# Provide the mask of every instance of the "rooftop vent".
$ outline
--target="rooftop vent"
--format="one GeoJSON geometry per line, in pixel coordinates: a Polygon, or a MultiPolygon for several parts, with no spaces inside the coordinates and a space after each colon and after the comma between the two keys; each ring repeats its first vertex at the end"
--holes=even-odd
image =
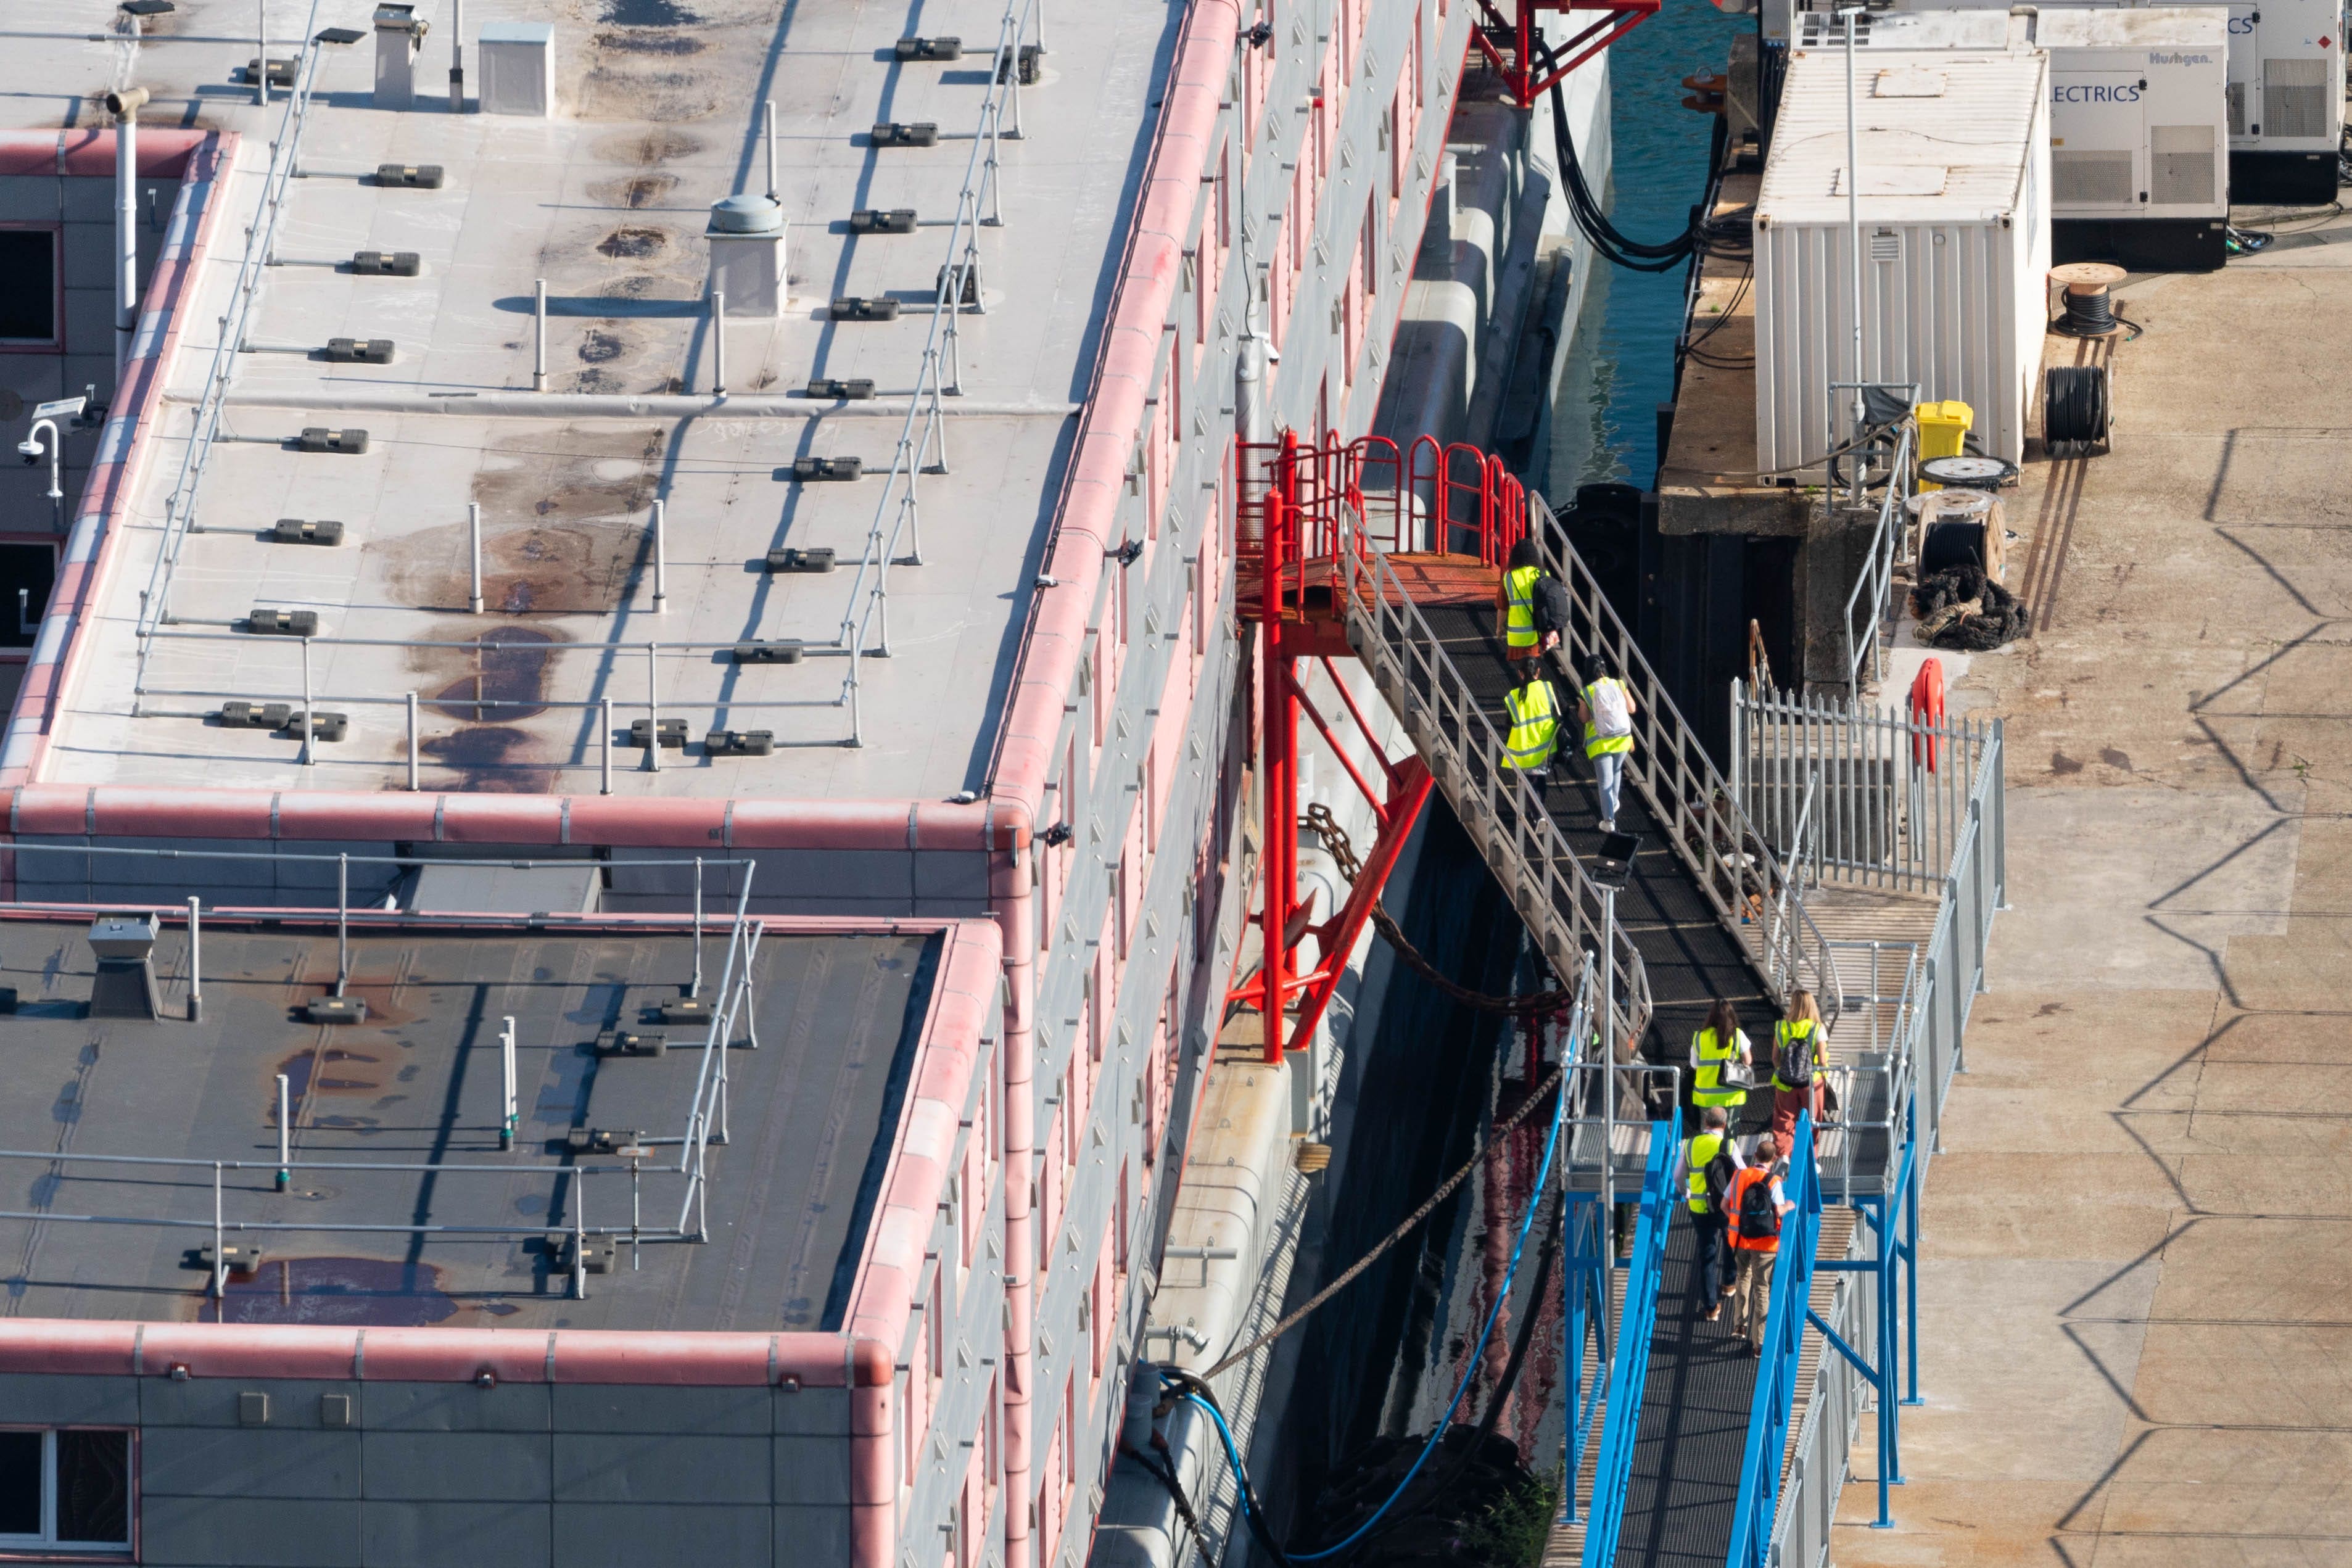
{"type": "Polygon", "coordinates": [[[362,250],[354,253],[352,268],[354,274],[364,276],[387,276],[415,277],[421,274],[421,258],[419,253],[413,251],[397,251],[362,250]]]}
{"type": "Polygon", "coordinates": [[[155,919],[151,916],[116,916],[99,920],[89,927],[87,939],[98,963],[89,1013],[94,1018],[152,1020],[160,1016],[159,999],[152,963],[152,950],[157,934],[155,919]]]}
{"type": "MultiPolygon", "coordinates": [[[[687,739],[687,723],[682,718],[659,721],[658,732],[659,744],[664,749],[683,749],[687,739]]],[[[654,722],[646,718],[631,721],[628,732],[628,745],[643,750],[648,744],[648,736],[654,732],[654,722]]]]}
{"type": "Polygon", "coordinates": [[[802,481],[846,481],[858,479],[862,474],[862,458],[852,456],[840,458],[803,457],[795,458],[792,467],[792,478],[802,481]]]}
{"type": "Polygon", "coordinates": [[[730,730],[713,730],[707,734],[704,743],[705,754],[714,756],[766,756],[773,753],[773,732],[764,730],[737,731],[730,730]]]}
{"type": "Polygon", "coordinates": [[[244,700],[231,700],[224,703],[217,714],[218,723],[226,728],[248,728],[273,731],[284,728],[292,717],[292,705],[284,702],[258,703],[244,700]]]}
{"type": "Polygon", "coordinates": [[[257,606],[250,612],[247,621],[247,629],[254,634],[303,637],[315,636],[318,629],[318,613],[310,610],[271,609],[257,606]]]}
{"type": "MultiPolygon", "coordinates": [[[[233,1274],[252,1274],[260,1268],[265,1256],[263,1248],[247,1244],[224,1245],[220,1249],[220,1256],[227,1271],[233,1274]]],[[[211,1271],[215,1268],[215,1248],[210,1245],[203,1245],[187,1256],[187,1266],[211,1271]]]]}
{"type": "Polygon", "coordinates": [[[569,1233],[549,1237],[549,1247],[559,1270],[569,1272],[579,1267],[588,1274],[604,1274],[611,1270],[615,1254],[615,1245],[610,1238],[600,1237],[586,1237],[584,1258],[574,1252],[580,1240],[569,1233]]]}
{"type": "Polygon", "coordinates": [[[630,1056],[659,1056],[665,1053],[667,1043],[666,1036],[657,1032],[643,1031],[606,1030],[599,1034],[594,1041],[594,1051],[600,1057],[630,1056]]]}
{"type": "Polygon", "coordinates": [[[394,341],[386,339],[359,339],[341,337],[329,339],[322,353],[328,363],[393,363],[394,353],[394,341]]]}
{"type": "MultiPolygon", "coordinates": [[[[977,307],[981,304],[979,269],[977,264],[967,264],[963,269],[963,279],[959,304],[967,307],[977,307]]],[[[950,274],[952,268],[943,267],[939,269],[935,285],[935,295],[943,297],[950,293],[952,284],[950,274]]]]}
{"type": "MultiPolygon", "coordinates": [[[[1017,51],[1018,83],[1024,86],[1036,85],[1041,73],[1044,47],[1036,44],[1022,45],[1017,51]]],[[[1008,79],[1010,63],[1000,50],[996,67],[996,81],[1003,82],[1008,79]]]]}
{"type": "Polygon", "coordinates": [[[566,1148],[572,1155],[597,1154],[612,1154],[621,1148],[637,1146],[646,1134],[643,1131],[578,1128],[570,1129],[566,1134],[566,1148]]]}

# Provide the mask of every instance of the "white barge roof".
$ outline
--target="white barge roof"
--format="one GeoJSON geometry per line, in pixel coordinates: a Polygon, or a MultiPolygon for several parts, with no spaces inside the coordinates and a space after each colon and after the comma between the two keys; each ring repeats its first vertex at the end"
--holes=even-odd
{"type": "Polygon", "coordinates": [[[554,20],[560,114],[545,120],[446,112],[447,0],[432,3],[414,109],[373,108],[373,41],[323,49],[271,267],[248,326],[168,594],[170,621],[140,661],[142,606],[166,538],[166,512],[286,110],[236,84],[254,51],[248,0],[184,0],[140,49],[89,39],[91,6],[41,0],[16,8],[18,65],[61,89],[11,100],[20,124],[109,123],[85,99],[136,74],[156,95],[148,121],[241,132],[132,490],[32,783],[360,792],[405,787],[407,694],[418,696],[423,787],[576,795],[597,791],[604,700],[618,731],[647,714],[648,664],[661,719],[684,721],[692,745],[643,772],[644,752],[615,747],[615,795],[939,800],[980,784],[1003,708],[1143,160],[1171,21],[1159,7],[1057,7],[1041,79],[1019,93],[1021,130],[974,157],[1002,0],[926,0],[920,30],[963,39],[961,62],[897,61],[906,11],[818,5],[703,21],[677,5],[472,0],[469,31],[507,20],[554,20]],[[766,184],[761,104],[774,100],[792,298],[780,318],[729,322],[726,402],[710,404],[714,355],[702,307],[710,204],[766,184]],[[957,395],[943,398],[946,468],[919,478],[919,517],[905,517],[886,481],[925,362],[936,284],[968,172],[996,157],[998,181],[975,237],[982,307],[958,317],[957,395]],[[316,612],[310,675],[316,708],[350,714],[350,735],[300,765],[299,740],[215,721],[224,700],[301,702],[303,644],[240,626],[255,607],[316,612]],[[813,646],[799,664],[735,664],[728,646],[752,639],[833,643],[848,624],[876,658],[813,646]],[[343,521],[345,542],[331,550],[263,537],[278,518],[343,521]],[[300,453],[289,440],[307,426],[365,428],[363,455],[300,453]],[[886,613],[856,570],[878,523],[895,548],[886,613]],[[534,279],[551,296],[548,397],[532,397],[534,279]],[[334,337],[392,340],[394,363],[326,363],[316,351],[334,337]],[[772,756],[705,756],[708,730],[772,731],[772,756]],[[357,249],[417,251],[422,277],[353,277],[357,249]],[[383,188],[365,176],[382,163],[444,165],[441,189],[383,188]],[[778,547],[836,551],[831,574],[769,574],[761,563],[778,547]],[[919,216],[911,235],[851,234],[854,209],[908,207],[919,216]],[[868,128],[882,121],[936,123],[936,146],[877,149],[868,128]],[[830,321],[827,301],[851,294],[898,302],[896,321],[830,321]],[[796,458],[862,458],[856,482],[795,482],[796,458]],[[469,614],[468,505],[482,509],[484,612],[469,614]],[[801,397],[814,377],[873,381],[871,404],[801,397]],[[666,602],[657,610],[650,509],[666,499],[666,602]],[[863,746],[852,748],[844,677],[856,664],[863,746]],[[606,16],[660,14],[692,26],[619,26],[606,16]]]}

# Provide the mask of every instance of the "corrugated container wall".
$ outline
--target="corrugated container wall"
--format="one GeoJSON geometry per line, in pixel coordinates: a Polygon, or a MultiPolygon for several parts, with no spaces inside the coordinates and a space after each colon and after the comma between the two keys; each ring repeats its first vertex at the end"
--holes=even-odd
{"type": "MultiPolygon", "coordinates": [[[[2039,52],[1891,54],[1874,50],[1856,66],[1855,89],[1860,148],[1863,322],[1861,380],[1885,384],[1916,384],[1920,401],[1958,399],[1975,409],[1975,433],[1988,454],[2021,460],[2045,322],[2050,243],[2047,57],[2039,52]]],[[[1793,50],[1755,222],[1759,467],[1774,473],[1817,473],[1833,440],[1851,433],[1845,394],[1832,415],[1832,383],[1853,380],[1852,269],[1846,201],[1846,76],[1842,49],[1793,50]]]]}

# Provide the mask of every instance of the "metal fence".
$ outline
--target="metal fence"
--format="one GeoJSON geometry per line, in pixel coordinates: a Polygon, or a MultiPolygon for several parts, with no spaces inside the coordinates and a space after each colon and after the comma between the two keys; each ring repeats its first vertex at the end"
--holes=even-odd
{"type": "Polygon", "coordinates": [[[1733,681],[1730,794],[1780,858],[1790,862],[1808,888],[1826,883],[1934,893],[1940,889],[1969,823],[1987,760],[1999,756],[2002,721],[1959,719],[1933,723],[1845,700],[1760,691],[1733,681]]]}
{"type": "MultiPolygon", "coordinates": [[[[1870,1038],[1844,1081],[1845,1109],[1822,1127],[1818,1190],[1823,1201],[1875,1204],[1878,1222],[1854,1227],[1855,1258],[1885,1267],[1898,1205],[1917,1200],[1918,1188],[1901,1193],[1906,1182],[1922,1184],[1934,1152],[1951,1079],[1962,1061],[1965,1029],[1982,980],[1993,916],[2006,904],[2002,731],[1996,721],[1980,739],[1960,805],[1932,931],[1927,942],[1837,943],[1849,978],[1860,964],[1863,992],[1848,991],[1849,1016],[1865,1012],[1872,1020],[1870,1038]],[[1864,1184],[1860,1170],[1874,1138],[1885,1153],[1876,1180],[1864,1184]],[[1893,1019],[1880,1031],[1885,984],[1900,969],[1893,1019]],[[1874,1097],[1865,1091],[1871,1074],[1883,1079],[1874,1097]],[[1901,1158],[1906,1134],[1912,1142],[1910,1161],[1901,1158]]],[[[1768,1551],[1735,1563],[1759,1563],[1767,1568],[1818,1568],[1827,1561],[1831,1533],[1863,1412],[1874,1395],[1864,1369],[1826,1342],[1814,1351],[1815,1365],[1772,1515],[1768,1551]]],[[[1863,1273],[1840,1272],[1822,1323],[1864,1363],[1881,1363],[1881,1321],[1892,1321],[1891,1308],[1875,1310],[1863,1273]]],[[[1881,1407],[1882,1466],[1893,1422],[1881,1407]]],[[[1800,1390],[1793,1382],[1777,1396],[1791,1399],[1800,1390]]]]}
{"type": "MultiPolygon", "coordinates": [[[[1818,1353],[1816,1372],[1795,1438],[1785,1452],[1786,1473],[1779,1497],[1764,1561],[1771,1568],[1819,1568],[1828,1561],[1832,1528],[1844,1484],[1851,1472],[1850,1454],[1869,1394],[1869,1383],[1845,1356],[1825,1350],[1818,1353]]],[[[1837,1272],[1829,1289],[1830,1308],[1822,1320],[1865,1359],[1876,1358],[1877,1325],[1863,1275],[1837,1272]]]]}

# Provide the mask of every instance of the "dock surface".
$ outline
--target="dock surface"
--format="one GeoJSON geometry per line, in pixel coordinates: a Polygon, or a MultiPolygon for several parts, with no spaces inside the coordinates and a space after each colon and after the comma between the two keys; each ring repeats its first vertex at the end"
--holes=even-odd
{"type": "MultiPolygon", "coordinates": [[[[2029,466],[2010,506],[2011,583],[2032,607],[2034,637],[1999,654],[1946,659],[1955,709],[2007,719],[2011,908],[1999,921],[1925,1208],[1920,1382],[1927,1406],[1904,1412],[1905,1485],[1894,1493],[1895,1529],[1874,1531],[1876,1448],[1865,1421],[1832,1552],[1842,1567],[2034,1563],[2065,1568],[2344,1563],[2352,1553],[2344,1408],[2352,1385],[2352,1186],[2344,1180],[2352,1118],[2337,1088],[2352,1060],[2352,564],[2343,368],[2352,342],[2352,219],[2286,215],[2272,247],[2213,275],[2134,277],[2116,298],[2142,335],[2113,345],[2116,435],[2113,455],[2029,466]]],[[[2053,338],[2051,363],[2072,363],[2080,344],[2053,338]]]]}

